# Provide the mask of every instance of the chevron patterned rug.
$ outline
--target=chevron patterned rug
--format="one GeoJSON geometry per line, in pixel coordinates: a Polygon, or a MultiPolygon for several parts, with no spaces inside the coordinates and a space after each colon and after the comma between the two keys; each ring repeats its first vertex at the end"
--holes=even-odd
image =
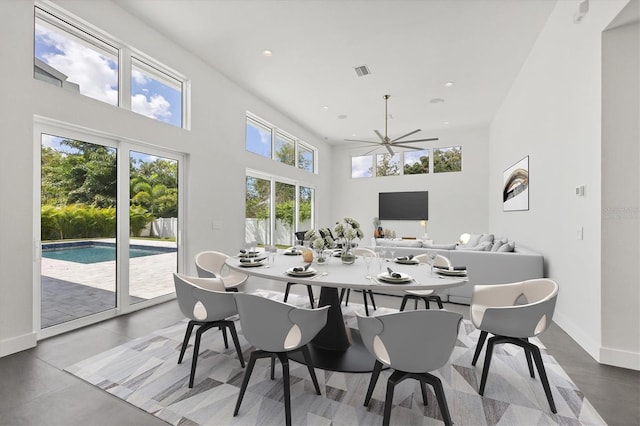
{"type": "MultiPolygon", "coordinates": [[[[188,388],[192,350],[191,345],[181,366],[177,361],[186,326],[185,320],[70,366],[66,371],[173,425],[284,425],[283,392],[280,367],[276,363],[276,380],[269,379],[270,364],[268,358],[257,362],[238,417],[232,416],[244,372],[238,361],[233,345],[225,349],[221,333],[213,329],[206,332],[202,339],[194,387],[188,388]]],[[[558,413],[551,413],[540,381],[529,377],[526,361],[522,349],[509,345],[496,346],[484,398],[478,394],[484,351],[476,368],[470,365],[479,333],[469,321],[463,321],[459,331],[457,344],[447,365],[433,373],[442,379],[453,422],[457,425],[605,425],[604,421],[564,371],[536,338],[531,340],[540,346],[558,413]]],[[[315,394],[306,366],[294,362],[290,363],[292,414],[293,423],[297,425],[381,425],[388,370],[381,373],[369,407],[362,406],[371,375],[316,370],[322,395],[315,394]]],[[[419,386],[416,381],[407,380],[396,387],[390,423],[398,425],[442,425],[442,419],[432,390],[428,387],[428,406],[423,405],[419,386]]],[[[351,304],[343,309],[345,321],[349,327],[356,327],[355,311],[364,311],[363,305],[351,304]]],[[[249,358],[250,348],[236,322],[245,360],[249,358]]],[[[282,301],[282,293],[258,289],[257,294],[282,301]]],[[[301,306],[309,303],[305,296],[291,295],[288,302],[301,306]]],[[[376,315],[396,311],[388,308],[378,308],[376,315]]]]}

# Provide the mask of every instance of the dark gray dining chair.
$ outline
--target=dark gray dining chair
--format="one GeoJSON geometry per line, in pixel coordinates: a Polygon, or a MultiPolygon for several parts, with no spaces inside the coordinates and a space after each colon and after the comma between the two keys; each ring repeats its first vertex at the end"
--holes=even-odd
{"type": "Polygon", "coordinates": [[[271,379],[274,379],[274,371],[275,357],[280,360],[283,372],[285,412],[286,426],[291,425],[291,413],[289,363],[289,354],[300,351],[304,358],[310,375],[317,394],[321,394],[310,355],[307,345],[326,324],[329,305],[316,309],[300,308],[278,301],[251,294],[237,293],[235,297],[243,334],[247,341],[256,348],[251,354],[235,407],[234,416],[237,416],[255,364],[256,359],[271,357],[271,379]]]}
{"type": "Polygon", "coordinates": [[[495,344],[509,343],[523,347],[531,378],[535,377],[533,368],[532,357],[535,362],[550,408],[553,413],[557,412],[539,348],[534,344],[529,342],[529,338],[536,336],[545,331],[551,323],[555,308],[559,287],[557,283],[550,279],[534,279],[525,281],[506,284],[492,285],[475,285],[470,308],[471,321],[481,331],[472,362],[475,366],[488,333],[495,335],[488,340],[479,391],[479,395],[484,395],[485,388],[492,355],[495,344]]]}
{"type": "Polygon", "coordinates": [[[245,365],[233,319],[227,319],[237,314],[236,305],[232,293],[227,292],[221,280],[217,278],[204,278],[192,277],[177,273],[173,273],[176,292],[176,297],[181,311],[189,320],[178,360],[179,365],[182,361],[194,327],[198,326],[195,339],[189,383],[189,388],[193,387],[201,338],[203,333],[213,327],[218,327],[223,333],[225,348],[229,348],[227,338],[226,329],[230,330],[238,357],[244,369],[245,365]]]}
{"type": "Polygon", "coordinates": [[[370,317],[357,315],[358,325],[363,342],[367,348],[376,358],[364,404],[368,406],[383,365],[394,369],[388,380],[384,407],[383,426],[389,425],[395,386],[406,379],[411,378],[419,381],[424,405],[427,405],[426,383],[430,384],[434,390],[445,426],[452,423],[441,379],[429,372],[440,368],[447,363],[456,343],[459,325],[463,315],[445,310],[414,310],[370,317]]]}

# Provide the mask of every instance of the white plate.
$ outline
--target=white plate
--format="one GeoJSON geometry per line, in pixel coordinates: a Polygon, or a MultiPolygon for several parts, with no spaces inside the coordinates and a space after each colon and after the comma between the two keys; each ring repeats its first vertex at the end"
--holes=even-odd
{"type": "Polygon", "coordinates": [[[283,254],[285,255],[292,256],[296,255],[300,255],[303,253],[299,251],[284,251],[283,254]]]}
{"type": "Polygon", "coordinates": [[[294,276],[300,277],[304,277],[313,275],[317,272],[314,268],[310,267],[305,271],[296,272],[293,267],[287,270],[287,274],[294,276]]]}
{"type": "Polygon", "coordinates": [[[411,260],[399,258],[395,258],[394,261],[396,263],[400,264],[415,265],[420,263],[420,261],[415,259],[409,259],[411,260]]]}
{"type": "Polygon", "coordinates": [[[251,257],[256,257],[261,253],[258,251],[251,251],[253,252],[240,253],[239,252],[237,256],[242,258],[251,257]]]}
{"type": "Polygon", "coordinates": [[[434,271],[440,274],[450,276],[466,276],[468,271],[464,270],[448,270],[444,269],[434,268],[434,271]]]}
{"type": "Polygon", "coordinates": [[[411,276],[407,274],[399,272],[396,272],[401,276],[398,278],[391,277],[389,273],[385,272],[384,273],[380,273],[377,277],[378,279],[391,283],[402,283],[407,282],[412,280],[411,276]]]}
{"type": "Polygon", "coordinates": [[[256,262],[243,262],[239,263],[239,266],[244,267],[251,267],[264,266],[264,258],[263,260],[256,262]]]}

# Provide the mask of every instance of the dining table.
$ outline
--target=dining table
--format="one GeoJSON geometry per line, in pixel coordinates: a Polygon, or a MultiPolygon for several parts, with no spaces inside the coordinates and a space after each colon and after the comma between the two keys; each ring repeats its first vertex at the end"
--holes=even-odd
{"type": "MultiPolygon", "coordinates": [[[[364,346],[358,329],[345,326],[339,295],[339,289],[348,289],[401,295],[405,290],[433,290],[438,291],[464,284],[467,276],[443,276],[433,271],[425,263],[403,264],[397,263],[390,259],[378,262],[375,258],[371,261],[368,268],[363,256],[358,256],[353,264],[343,264],[339,257],[329,256],[324,263],[304,262],[301,255],[289,255],[291,251],[278,250],[276,256],[261,252],[256,255],[258,262],[241,255],[227,259],[226,263],[229,268],[241,271],[247,275],[279,282],[312,285],[321,287],[318,306],[329,306],[327,324],[309,344],[309,350],[315,367],[331,371],[350,372],[371,372],[376,359],[364,346]],[[402,278],[389,282],[382,279],[391,278],[389,270],[402,278]],[[296,273],[293,268],[301,269],[306,266],[307,270],[296,273]]],[[[304,359],[293,354],[292,359],[304,363],[304,359]]]]}

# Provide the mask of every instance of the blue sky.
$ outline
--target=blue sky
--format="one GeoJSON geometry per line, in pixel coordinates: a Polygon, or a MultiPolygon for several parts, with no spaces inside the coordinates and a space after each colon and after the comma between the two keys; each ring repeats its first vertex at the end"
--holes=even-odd
{"type": "MultiPolygon", "coordinates": [[[[41,60],[67,76],[69,81],[79,84],[81,94],[94,98],[113,105],[118,105],[118,72],[117,55],[94,47],[90,47],[72,35],[42,22],[37,18],[35,29],[35,57],[41,60]]],[[[142,115],[180,127],[182,119],[181,91],[163,83],[140,71],[132,70],[132,110],[142,115]]]]}

